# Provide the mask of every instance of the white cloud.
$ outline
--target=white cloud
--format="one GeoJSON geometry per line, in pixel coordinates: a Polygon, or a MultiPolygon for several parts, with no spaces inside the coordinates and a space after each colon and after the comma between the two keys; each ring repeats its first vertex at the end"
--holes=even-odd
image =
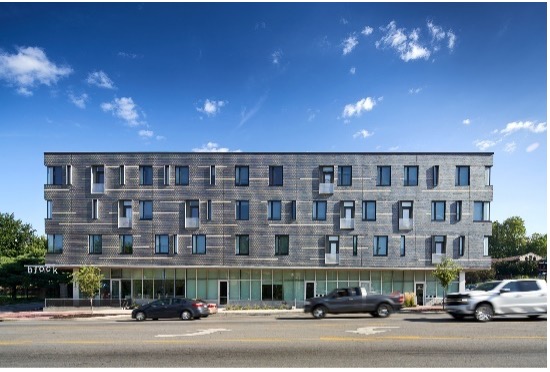
{"type": "Polygon", "coordinates": [[[317,115],[320,111],[321,110],[317,110],[309,109],[307,111],[308,117],[307,121],[310,122],[311,122],[315,119],[317,115]]]}
{"type": "Polygon", "coordinates": [[[467,119],[465,119],[461,122],[465,125],[470,125],[471,123],[471,121],[468,117],[467,119]]]}
{"type": "Polygon", "coordinates": [[[276,50],[278,51],[273,52],[271,56],[272,58],[272,63],[277,65],[280,64],[281,59],[283,55],[282,51],[280,50],[276,50]]]}
{"type": "MultiPolygon", "coordinates": [[[[195,148],[191,151],[196,152],[231,152],[228,148],[221,147],[216,143],[212,142],[208,142],[205,146],[204,144],[201,148],[195,148]]],[[[233,152],[241,152],[241,150],[237,150],[235,151],[231,151],[233,152]]]]}
{"type": "Polygon", "coordinates": [[[351,67],[350,70],[350,74],[354,75],[356,72],[356,68],[355,67],[351,67]]]}
{"type": "Polygon", "coordinates": [[[203,107],[198,107],[197,110],[198,111],[207,115],[208,116],[214,116],[218,114],[223,106],[228,102],[224,101],[212,101],[208,99],[206,99],[206,100],[203,107]]]}
{"type": "Polygon", "coordinates": [[[422,90],[422,88],[413,88],[409,89],[409,94],[419,94],[422,90]]]}
{"type": "Polygon", "coordinates": [[[362,34],[366,36],[368,36],[372,34],[374,30],[373,29],[372,27],[367,26],[361,31],[361,35],[362,34]]]}
{"type": "Polygon", "coordinates": [[[515,142],[510,142],[505,145],[504,151],[508,153],[512,153],[516,150],[517,146],[515,142]]]}
{"type": "Polygon", "coordinates": [[[521,122],[512,122],[507,124],[505,128],[500,131],[500,133],[506,136],[511,134],[517,131],[524,130],[529,131],[533,133],[541,133],[546,132],[547,128],[546,122],[537,124],[533,122],[529,121],[521,122]]]}
{"type": "Polygon", "coordinates": [[[474,141],[475,146],[481,151],[485,151],[490,148],[495,146],[497,143],[497,142],[490,140],[478,140],[474,141]]]}
{"type": "Polygon", "coordinates": [[[362,138],[366,138],[371,136],[375,134],[374,133],[364,129],[359,131],[352,135],[354,139],[357,138],[361,137],[362,138]]]}
{"type": "Polygon", "coordinates": [[[360,100],[354,104],[348,104],[345,106],[342,114],[344,118],[355,116],[360,116],[363,111],[371,111],[376,104],[376,100],[370,97],[367,97],[360,100]]]}
{"type": "Polygon", "coordinates": [[[152,138],[154,136],[154,132],[150,130],[139,130],[138,135],[143,138],[147,139],[148,138],[152,138]]]}
{"type": "Polygon", "coordinates": [[[428,21],[427,26],[429,31],[432,36],[432,46],[435,51],[439,51],[441,43],[447,39],[447,45],[448,49],[453,50],[456,40],[456,35],[450,30],[445,32],[441,26],[435,25],[432,21],[428,21]]]}
{"type": "Polygon", "coordinates": [[[534,143],[530,145],[529,145],[526,150],[526,152],[532,152],[536,150],[540,145],[539,143],[534,143]]]}
{"type": "Polygon", "coordinates": [[[253,108],[249,110],[245,107],[241,110],[241,119],[239,125],[238,124],[239,127],[243,125],[254,116],[256,115],[256,114],[261,108],[263,104],[267,98],[267,93],[260,97],[260,98],[256,104],[253,108]]]}
{"type": "Polygon", "coordinates": [[[88,100],[88,95],[85,93],[84,93],[79,96],[75,96],[72,92],[69,92],[68,95],[69,99],[73,104],[82,109],[84,109],[86,107],[86,103],[88,100]]]}
{"type": "Polygon", "coordinates": [[[18,93],[25,96],[31,96],[33,88],[37,85],[42,84],[48,86],[56,83],[59,79],[69,75],[74,71],[68,66],[58,66],[50,61],[42,49],[37,47],[17,47],[17,54],[9,54],[0,50],[0,80],[4,80],[9,84],[15,86],[18,93]]]}
{"type": "Polygon", "coordinates": [[[104,71],[96,71],[89,74],[87,79],[87,83],[91,85],[94,85],[103,88],[110,89],[114,89],[115,87],[113,82],[104,71]]]}
{"type": "Polygon", "coordinates": [[[105,112],[111,112],[113,115],[126,121],[128,125],[132,126],[136,126],[140,124],[139,119],[139,115],[137,111],[137,107],[133,101],[131,97],[123,97],[121,98],[116,98],[111,102],[101,104],[101,109],[105,112]]]}
{"type": "Polygon", "coordinates": [[[357,38],[355,35],[351,35],[346,39],[344,40],[342,44],[343,46],[343,55],[346,55],[352,52],[353,49],[357,46],[358,42],[357,38]]]}
{"type": "Polygon", "coordinates": [[[411,60],[422,59],[428,59],[431,54],[430,50],[423,46],[419,41],[419,29],[415,29],[407,36],[404,28],[398,29],[396,25],[395,21],[391,21],[386,27],[379,28],[386,33],[380,40],[378,40],[375,44],[377,48],[390,48],[396,50],[403,61],[407,62],[411,60]]]}

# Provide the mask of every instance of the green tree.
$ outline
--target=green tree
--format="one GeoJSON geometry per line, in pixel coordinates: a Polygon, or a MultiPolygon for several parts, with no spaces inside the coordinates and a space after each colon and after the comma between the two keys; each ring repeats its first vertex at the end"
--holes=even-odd
{"type": "Polygon", "coordinates": [[[526,230],[524,221],[521,217],[516,216],[506,219],[502,224],[495,220],[492,225],[492,235],[489,239],[489,253],[491,257],[496,258],[510,257],[520,255],[525,253],[527,240],[526,235],[526,230]]]}
{"type": "Polygon", "coordinates": [[[538,255],[543,257],[547,257],[547,234],[534,233],[529,238],[526,244],[525,254],[526,253],[532,252],[538,255]]]}
{"type": "Polygon", "coordinates": [[[101,271],[98,267],[90,266],[84,266],[79,269],[79,271],[72,274],[72,279],[74,283],[78,284],[80,292],[90,299],[91,311],[93,315],[93,297],[99,293],[101,281],[103,280],[104,276],[101,271]]]}
{"type": "MultiPolygon", "coordinates": [[[[433,275],[439,282],[444,289],[444,297],[445,297],[448,287],[453,280],[458,277],[459,274],[462,269],[459,265],[450,258],[446,257],[448,258],[443,259],[441,263],[437,264],[435,269],[433,275]]],[[[444,307],[444,301],[443,303],[443,309],[444,307]]]]}

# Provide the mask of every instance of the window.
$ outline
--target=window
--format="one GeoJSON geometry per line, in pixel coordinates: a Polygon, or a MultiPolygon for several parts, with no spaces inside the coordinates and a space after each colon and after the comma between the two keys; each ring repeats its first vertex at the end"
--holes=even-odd
{"type": "Polygon", "coordinates": [[[289,253],[289,235],[276,235],[275,238],[275,255],[288,255],[289,253]]]}
{"type": "Polygon", "coordinates": [[[434,165],[432,169],[432,181],[433,187],[434,187],[438,186],[439,182],[439,167],[438,165],[434,165]]]}
{"type": "Polygon", "coordinates": [[[283,186],[283,166],[269,166],[269,186],[283,186]]]}
{"type": "Polygon", "coordinates": [[[468,166],[457,166],[456,169],[456,180],[455,185],[458,186],[466,186],[470,185],[470,167],[468,166]]]}
{"type": "Polygon", "coordinates": [[[352,251],[353,256],[357,256],[358,254],[358,236],[354,234],[352,242],[353,246],[352,251]]]}
{"type": "Polygon", "coordinates": [[[434,221],[445,221],[445,201],[432,201],[431,220],[434,221]]]}
{"type": "Polygon", "coordinates": [[[152,166],[141,166],[139,167],[140,175],[140,185],[152,185],[153,183],[153,170],[152,166]]]}
{"type": "Polygon", "coordinates": [[[189,216],[187,217],[199,219],[199,200],[190,200],[189,202],[188,200],[189,210],[189,216]]]}
{"type": "Polygon", "coordinates": [[[320,179],[320,183],[331,184],[334,182],[334,167],[332,166],[321,166],[320,168],[321,172],[320,173],[321,177],[320,179]]]}
{"type": "Polygon", "coordinates": [[[338,186],[351,186],[352,184],[352,167],[350,166],[339,166],[338,169],[338,186]]]}
{"type": "Polygon", "coordinates": [[[490,186],[491,184],[491,166],[486,166],[485,169],[485,186],[490,186]]]}
{"type": "Polygon", "coordinates": [[[462,215],[462,201],[456,201],[456,222],[461,221],[462,215]]]}
{"type": "Polygon", "coordinates": [[[52,219],[52,202],[51,200],[47,200],[47,214],[46,219],[52,219]]]}
{"type": "Polygon", "coordinates": [[[249,167],[247,166],[236,166],[235,169],[235,186],[248,186],[249,184],[249,167]]]}
{"type": "Polygon", "coordinates": [[[399,218],[405,220],[409,220],[413,219],[413,202],[411,201],[400,201],[399,206],[399,218]]]}
{"type": "Polygon", "coordinates": [[[485,236],[483,242],[483,255],[485,256],[489,256],[489,237],[487,236],[485,236]]]}
{"type": "Polygon", "coordinates": [[[193,235],[192,238],[192,253],[195,254],[206,254],[206,236],[204,235],[193,235]]]}
{"type": "Polygon", "coordinates": [[[119,168],[119,184],[122,185],[120,186],[125,185],[125,167],[124,165],[120,165],[119,168]]]}
{"type": "Polygon", "coordinates": [[[210,168],[210,185],[215,185],[216,183],[216,169],[215,165],[211,165],[210,168]]]}
{"type": "Polygon", "coordinates": [[[374,256],[387,256],[388,250],[388,237],[386,236],[374,236],[374,256]]]}
{"type": "Polygon", "coordinates": [[[365,221],[376,221],[376,201],[363,201],[362,219],[365,221]]]}
{"type": "Polygon", "coordinates": [[[118,227],[121,228],[131,228],[132,226],[132,201],[130,200],[120,200],[118,206],[119,210],[118,227]]]}
{"type": "Polygon", "coordinates": [[[173,235],[173,240],[174,254],[178,254],[179,252],[179,241],[177,233],[176,235],[173,235]]]}
{"type": "Polygon", "coordinates": [[[212,221],[212,200],[208,200],[207,203],[207,213],[206,217],[207,221],[212,221]]]}
{"type": "Polygon", "coordinates": [[[236,255],[249,255],[249,235],[236,235],[235,245],[236,251],[236,255]]]}
{"type": "Polygon", "coordinates": [[[170,165],[165,165],[164,168],[164,185],[169,185],[170,183],[170,165]]]}
{"type": "Polygon", "coordinates": [[[406,237],[403,235],[401,235],[400,240],[400,256],[405,256],[406,250],[406,237]]]}
{"type": "Polygon", "coordinates": [[[446,252],[446,236],[433,236],[432,239],[432,254],[441,255],[445,254],[446,252]]]}
{"type": "Polygon", "coordinates": [[[291,203],[291,219],[292,221],[296,221],[297,219],[297,204],[296,200],[292,200],[291,203]]]}
{"type": "Polygon", "coordinates": [[[62,185],[62,167],[60,166],[49,166],[51,167],[47,167],[47,184],[50,185],[62,185]]]}
{"type": "Polygon", "coordinates": [[[175,169],[175,184],[178,185],[189,185],[189,167],[187,166],[176,166],[175,169]]]}
{"type": "Polygon", "coordinates": [[[377,169],[377,186],[391,186],[391,166],[378,166],[377,169]]]}
{"type": "Polygon", "coordinates": [[[101,254],[102,252],[102,235],[89,235],[89,253],[92,254],[101,254]]]}
{"type": "Polygon", "coordinates": [[[350,220],[354,219],[355,213],[355,206],[354,208],[355,202],[353,201],[341,201],[340,204],[340,218],[348,220],[350,220]]]}
{"type": "Polygon", "coordinates": [[[169,236],[167,235],[156,235],[155,238],[155,254],[168,254],[169,252],[169,236]]]}
{"type": "Polygon", "coordinates": [[[326,219],[327,202],[325,201],[314,201],[313,203],[312,220],[317,221],[325,221],[326,219]]]}
{"type": "Polygon", "coordinates": [[[419,170],[418,166],[405,166],[404,169],[404,186],[418,186],[418,170],[419,170]]]}
{"type": "Polygon", "coordinates": [[[99,203],[98,199],[92,199],[92,218],[93,220],[97,220],[99,217],[99,203]]]}
{"type": "Polygon", "coordinates": [[[62,253],[63,251],[63,235],[59,235],[55,234],[53,235],[47,235],[47,253],[62,253]]]}
{"type": "Polygon", "coordinates": [[[153,216],[153,202],[151,201],[140,201],[140,219],[143,220],[152,220],[153,216]]]}
{"type": "Polygon", "coordinates": [[[101,165],[97,165],[92,167],[93,183],[98,184],[104,184],[104,166],[101,165]]]}
{"type": "MultiPolygon", "coordinates": [[[[326,236],[326,239],[325,254],[334,256],[339,254],[339,236],[335,235],[337,236],[326,236]]],[[[337,262],[332,262],[335,263],[337,262]]]]}
{"type": "Polygon", "coordinates": [[[464,256],[465,246],[465,236],[460,236],[458,239],[458,253],[460,257],[464,256]]]}
{"type": "Polygon", "coordinates": [[[237,200],[236,203],[236,220],[248,220],[249,218],[249,201],[247,200],[237,200]]]}
{"type": "Polygon", "coordinates": [[[120,248],[120,253],[123,254],[132,254],[133,252],[133,236],[131,235],[121,235],[119,236],[120,248]]]}
{"type": "Polygon", "coordinates": [[[268,201],[268,220],[281,220],[281,201],[271,200],[273,201],[268,201]]]}
{"type": "Polygon", "coordinates": [[[477,222],[484,221],[490,221],[490,202],[489,202],[478,201],[474,202],[474,216],[473,220],[477,222]]]}
{"type": "Polygon", "coordinates": [[[67,165],[66,168],[66,185],[72,185],[72,167],[71,165],[67,165]]]}

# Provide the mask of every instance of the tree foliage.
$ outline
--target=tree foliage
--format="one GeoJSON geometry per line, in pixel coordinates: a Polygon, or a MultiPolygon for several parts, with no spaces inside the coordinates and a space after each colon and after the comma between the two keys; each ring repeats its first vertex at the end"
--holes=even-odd
{"type": "Polygon", "coordinates": [[[93,314],[93,297],[99,293],[101,281],[103,280],[104,276],[101,271],[98,267],[90,266],[84,266],[79,269],[79,271],[72,274],[72,278],[73,282],[78,284],[81,293],[90,299],[90,303],[92,312],[93,314]]]}
{"type": "Polygon", "coordinates": [[[433,275],[439,282],[444,289],[444,292],[446,292],[451,282],[458,277],[460,272],[462,269],[459,265],[450,258],[446,257],[441,263],[437,264],[435,269],[433,275]]]}
{"type": "MultiPolygon", "coordinates": [[[[526,244],[531,240],[526,235],[526,230],[524,221],[521,217],[516,216],[506,219],[502,224],[495,220],[492,224],[492,235],[489,239],[489,253],[492,258],[500,258],[516,256],[528,253],[527,249],[530,245],[526,244]]],[[[546,249],[544,249],[544,256],[546,253],[546,249]]]]}

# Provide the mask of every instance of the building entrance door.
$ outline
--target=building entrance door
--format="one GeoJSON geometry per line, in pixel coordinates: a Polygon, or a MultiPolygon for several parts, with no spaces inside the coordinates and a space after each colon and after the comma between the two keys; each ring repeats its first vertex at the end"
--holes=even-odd
{"type": "Polygon", "coordinates": [[[219,281],[219,298],[218,296],[219,305],[226,305],[228,300],[228,282],[226,281],[219,281]]]}
{"type": "Polygon", "coordinates": [[[305,299],[311,298],[315,297],[315,282],[306,282],[305,285],[306,285],[305,292],[305,299]]]}
{"type": "Polygon", "coordinates": [[[417,305],[419,306],[423,306],[424,304],[424,283],[416,283],[416,295],[417,305]]]}
{"type": "Polygon", "coordinates": [[[112,279],[111,282],[111,297],[112,303],[114,303],[118,301],[118,305],[120,308],[121,304],[121,280],[119,279],[112,279]]]}

